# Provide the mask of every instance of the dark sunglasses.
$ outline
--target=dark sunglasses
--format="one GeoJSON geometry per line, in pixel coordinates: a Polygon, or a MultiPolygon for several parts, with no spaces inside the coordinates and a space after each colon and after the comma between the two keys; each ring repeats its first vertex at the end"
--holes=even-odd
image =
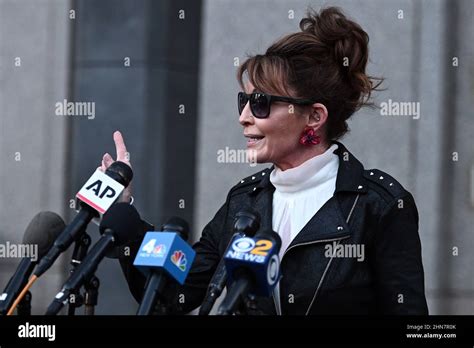
{"type": "Polygon", "coordinates": [[[247,94],[243,92],[238,92],[238,106],[239,114],[240,116],[248,101],[250,101],[250,108],[252,113],[254,117],[259,118],[267,118],[270,113],[271,103],[275,101],[280,101],[289,103],[293,104],[304,105],[310,105],[316,102],[306,99],[296,99],[288,97],[270,95],[263,93],[259,92],[255,92],[251,94],[247,94]]]}

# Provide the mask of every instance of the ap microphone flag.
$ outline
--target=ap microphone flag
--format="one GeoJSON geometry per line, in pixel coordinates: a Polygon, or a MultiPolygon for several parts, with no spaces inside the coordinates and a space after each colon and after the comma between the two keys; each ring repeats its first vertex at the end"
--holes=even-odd
{"type": "Polygon", "coordinates": [[[116,161],[109,166],[105,173],[96,171],[76,195],[80,201],[78,214],[74,218],[72,222],[63,230],[47,253],[38,264],[35,270],[34,275],[38,277],[48,270],[59,256],[63,252],[83,233],[84,229],[92,219],[103,213],[113,204],[125,187],[127,187],[133,178],[133,171],[125,162],[116,161]]]}
{"type": "Polygon", "coordinates": [[[180,284],[184,284],[186,278],[188,274],[195,257],[195,252],[177,233],[167,232],[147,232],[134,261],[134,266],[136,267],[146,275],[155,269],[162,269],[180,284]]]}
{"type": "Polygon", "coordinates": [[[101,214],[104,214],[116,200],[125,188],[125,186],[120,183],[98,169],[97,169],[76,195],[77,198],[93,208],[101,214]]]}

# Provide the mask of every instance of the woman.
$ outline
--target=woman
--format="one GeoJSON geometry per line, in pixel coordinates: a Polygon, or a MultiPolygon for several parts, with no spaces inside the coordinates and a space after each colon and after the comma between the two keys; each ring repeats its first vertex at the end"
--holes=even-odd
{"type": "MultiPolygon", "coordinates": [[[[337,140],[348,131],[347,120],[360,107],[367,105],[371,92],[381,83],[365,73],[368,56],[368,36],[358,24],[346,18],[338,8],[330,7],[316,14],[312,9],[300,23],[301,31],[285,36],[269,47],[264,55],[257,55],[246,60],[238,69],[238,78],[243,91],[238,94],[239,119],[249,149],[259,163],[273,163],[272,167],[243,179],[230,190],[225,203],[204,229],[200,240],[194,245],[197,255],[185,286],[178,289],[179,296],[168,300],[185,312],[200,305],[211,277],[231,237],[234,216],[244,207],[250,206],[261,215],[261,228],[275,230],[282,238],[281,261],[282,279],[273,298],[257,298],[250,314],[427,314],[417,210],[413,197],[391,176],[379,170],[365,170],[361,163],[337,140]],[[242,81],[245,72],[248,78],[247,82],[242,81]]],[[[132,291],[138,300],[143,288],[144,278],[126,262],[122,263],[132,291]]],[[[115,135],[120,160],[126,152],[120,133],[115,135]]],[[[105,154],[102,165],[103,170],[114,160],[105,154]]]]}

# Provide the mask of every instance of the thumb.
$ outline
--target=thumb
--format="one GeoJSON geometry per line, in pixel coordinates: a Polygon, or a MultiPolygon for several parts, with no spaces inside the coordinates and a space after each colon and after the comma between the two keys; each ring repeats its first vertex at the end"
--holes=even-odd
{"type": "Polygon", "coordinates": [[[107,169],[114,161],[110,154],[106,153],[105,155],[104,153],[103,159],[103,163],[107,169]]]}

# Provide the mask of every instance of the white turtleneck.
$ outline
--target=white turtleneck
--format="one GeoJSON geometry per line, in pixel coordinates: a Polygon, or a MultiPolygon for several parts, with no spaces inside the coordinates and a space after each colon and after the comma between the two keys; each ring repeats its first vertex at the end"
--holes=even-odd
{"type": "Polygon", "coordinates": [[[270,180],[275,188],[273,199],[272,227],[282,237],[282,247],[280,253],[280,257],[282,257],[287,247],[296,236],[316,213],[334,194],[339,163],[339,159],[337,155],[333,153],[339,146],[333,143],[325,152],[306,161],[297,167],[282,171],[277,167],[270,173],[270,180]]]}
{"type": "MultiPolygon", "coordinates": [[[[339,159],[337,155],[333,153],[339,146],[333,143],[323,154],[314,157],[308,160],[297,167],[282,171],[276,165],[270,176],[270,181],[276,187],[273,196],[273,205],[272,224],[273,230],[279,234],[282,240],[282,246],[280,250],[280,260],[290,243],[316,213],[334,194],[339,163],[339,159]]],[[[280,287],[279,283],[274,290],[274,298],[276,302],[277,309],[277,314],[281,316],[280,287]]]]}

